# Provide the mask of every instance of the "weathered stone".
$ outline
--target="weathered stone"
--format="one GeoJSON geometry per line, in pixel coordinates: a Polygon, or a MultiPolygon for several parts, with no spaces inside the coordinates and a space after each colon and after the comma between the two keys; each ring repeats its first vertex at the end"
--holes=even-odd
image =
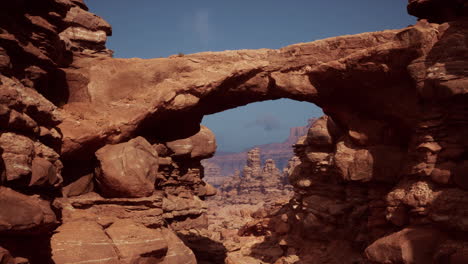
{"type": "Polygon", "coordinates": [[[216,141],[213,133],[209,129],[204,126],[200,126],[200,131],[194,135],[188,138],[178,140],[169,142],[166,143],[167,147],[172,151],[174,156],[188,156],[193,159],[202,159],[211,157],[215,153],[216,149],[216,141]]]}
{"type": "Polygon", "coordinates": [[[180,263],[193,264],[197,263],[195,256],[191,250],[177,237],[178,236],[168,229],[162,229],[161,231],[166,241],[168,246],[168,250],[167,254],[164,259],[161,263],[164,264],[180,263]]]}
{"type": "Polygon", "coordinates": [[[428,263],[432,263],[435,251],[438,245],[443,241],[444,237],[443,233],[435,229],[422,227],[409,227],[398,232],[379,239],[370,245],[365,251],[366,257],[370,260],[379,263],[403,263],[407,264],[428,263]]]}
{"type": "Polygon", "coordinates": [[[34,144],[30,138],[12,133],[2,133],[0,136],[0,147],[3,149],[2,158],[5,164],[6,176],[6,181],[11,181],[23,179],[27,176],[31,175],[31,166],[32,160],[34,156],[34,144]]]}
{"type": "Polygon", "coordinates": [[[112,35],[112,29],[110,25],[106,21],[99,17],[93,14],[86,11],[79,7],[73,7],[67,12],[66,16],[63,21],[71,26],[79,26],[87,29],[93,31],[97,31],[102,30],[108,35],[112,35]]]}
{"type": "Polygon", "coordinates": [[[408,13],[422,19],[428,19],[430,22],[439,23],[456,20],[458,18],[462,16],[468,16],[468,7],[465,1],[449,0],[445,1],[431,0],[409,0],[408,9],[408,13]]]}
{"type": "Polygon", "coordinates": [[[43,158],[34,158],[32,161],[32,173],[31,180],[29,184],[31,186],[53,186],[62,180],[58,178],[56,169],[52,163],[47,160],[43,158]]]}
{"type": "Polygon", "coordinates": [[[107,37],[105,32],[101,30],[95,31],[88,30],[84,28],[78,27],[69,27],[64,31],[60,34],[60,38],[64,40],[79,41],[89,42],[103,45],[107,40],[107,37]]]}
{"type": "Polygon", "coordinates": [[[0,187],[0,211],[2,212],[0,215],[0,233],[6,233],[11,234],[29,232],[46,232],[53,228],[57,223],[55,213],[51,210],[49,202],[43,200],[36,196],[28,196],[17,192],[9,188],[4,187],[0,187]]]}
{"type": "Polygon", "coordinates": [[[130,220],[118,220],[105,230],[106,233],[112,241],[119,255],[120,260],[124,263],[160,263],[162,259],[166,256],[168,249],[168,245],[161,230],[155,229],[150,229],[141,224],[137,224],[130,220]]]}
{"type": "Polygon", "coordinates": [[[90,173],[81,177],[75,181],[62,188],[62,193],[64,197],[68,197],[81,195],[89,192],[93,191],[94,187],[94,174],[90,173]]]}
{"type": "Polygon", "coordinates": [[[403,155],[399,149],[394,147],[380,146],[375,146],[367,148],[359,148],[346,141],[338,142],[336,152],[333,156],[334,164],[344,179],[350,181],[369,181],[374,180],[388,182],[393,182],[398,179],[398,174],[402,163],[403,155]]]}
{"type": "Polygon", "coordinates": [[[149,196],[153,193],[158,167],[158,154],[144,138],[139,137],[124,143],[113,145],[107,145],[96,152],[96,156],[100,162],[100,167],[96,177],[97,182],[101,192],[106,196],[115,197],[142,197],[149,196]]]}
{"type": "Polygon", "coordinates": [[[111,239],[106,234],[102,227],[95,222],[83,220],[65,223],[57,229],[51,240],[52,256],[53,261],[57,264],[90,262],[90,263],[94,262],[106,264],[118,264],[122,263],[119,259],[119,255],[115,248],[111,239]]]}
{"type": "MultiPolygon", "coordinates": [[[[70,255],[87,248],[90,254],[98,254],[92,246],[93,236],[105,237],[105,228],[119,223],[119,219],[131,219],[138,228],[159,227],[167,221],[170,226],[186,230],[205,222],[206,205],[197,197],[210,193],[202,179],[200,160],[214,154],[214,137],[209,133],[196,138],[196,133],[203,116],[258,101],[286,98],[314,103],[321,107],[333,123],[320,121],[312,130],[311,135],[298,141],[293,150],[302,164],[286,169],[296,192],[287,206],[275,209],[276,216],[267,221],[278,230],[261,224],[265,236],[257,239],[224,236],[223,247],[238,257],[229,259],[263,262],[343,263],[365,263],[361,248],[371,241],[376,241],[368,250],[369,256],[380,262],[463,262],[466,239],[461,235],[468,230],[466,169],[467,125],[466,97],[467,91],[467,0],[410,0],[408,11],[422,18],[416,25],[402,29],[337,37],[275,49],[210,52],[146,60],[112,58],[104,46],[111,27],[101,19],[87,12],[83,0],[37,0],[30,6],[27,1],[6,1],[1,5],[0,28],[0,124],[2,131],[0,170],[1,184],[29,193],[36,192],[61,204],[63,226],[76,222],[91,223],[91,233],[78,226],[61,233],[78,251],[68,250],[70,255]],[[60,186],[61,158],[69,165],[78,163],[76,176],[87,175],[95,164],[93,153],[104,146],[128,141],[137,135],[144,135],[161,146],[182,140],[170,150],[160,147],[164,166],[158,173],[157,159],[146,143],[113,162],[101,158],[98,190],[111,196],[152,196],[141,198],[103,198],[93,192],[71,198],[57,198],[58,192],[44,192],[42,188],[28,188],[31,179],[33,184],[60,186]],[[426,235],[440,236],[428,226],[440,225],[456,246],[442,250],[441,259],[432,260],[426,250],[438,252],[437,244],[426,235]],[[429,225],[415,233],[405,231],[408,225],[429,225]],[[402,235],[383,236],[395,230],[392,224],[405,228],[402,235]],[[84,247],[73,244],[76,235],[84,247]],[[158,197],[154,191],[155,185],[161,190],[158,197]],[[141,154],[151,158],[140,161],[141,154]]],[[[34,229],[49,231],[49,220],[42,220],[41,215],[48,214],[37,197],[30,197],[14,192],[4,199],[1,222],[12,236],[1,236],[1,243],[9,246],[21,229],[25,234],[34,229]]],[[[270,161],[262,171],[259,157],[244,169],[244,179],[235,174],[231,182],[236,184],[222,193],[249,204],[258,200],[247,195],[251,193],[277,195],[286,193],[287,187],[270,161]]],[[[194,262],[193,254],[178,241],[182,250],[166,255],[168,263],[194,262]]],[[[86,177],[79,184],[77,193],[86,192],[91,181],[86,177]]],[[[36,248],[25,246],[9,252],[28,255],[36,248]]],[[[115,231],[128,241],[139,242],[138,238],[130,238],[123,228],[115,231]]],[[[90,255],[88,259],[70,256],[74,262],[103,260],[90,255]]],[[[224,223],[226,229],[240,229],[235,223],[224,223]]],[[[101,262],[114,261],[115,251],[101,262]]],[[[246,211],[237,213],[246,219],[250,216],[246,211]]],[[[63,245],[54,242],[52,251],[63,245]]],[[[216,255],[216,263],[225,258],[216,255]]],[[[41,264],[44,259],[30,259],[41,264]]],[[[219,232],[205,238],[221,236],[219,232]]]]}
{"type": "Polygon", "coordinates": [[[431,174],[431,178],[434,182],[442,184],[446,184],[450,183],[451,179],[452,171],[455,168],[456,164],[452,162],[447,162],[439,165],[438,164],[436,168],[434,168],[431,174]]]}

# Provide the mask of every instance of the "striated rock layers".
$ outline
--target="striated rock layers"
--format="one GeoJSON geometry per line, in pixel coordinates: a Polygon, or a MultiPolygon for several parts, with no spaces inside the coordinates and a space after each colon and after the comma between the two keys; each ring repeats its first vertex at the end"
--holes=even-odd
{"type": "MultiPolygon", "coordinates": [[[[401,29],[337,37],[275,49],[210,52],[156,59],[114,59],[105,47],[106,37],[112,33],[109,24],[89,12],[82,0],[5,1],[0,10],[0,255],[2,262],[31,263],[196,263],[194,255],[173,232],[201,229],[207,226],[205,197],[217,193],[213,187],[203,182],[202,160],[212,156],[216,148],[214,134],[200,124],[202,116],[258,101],[286,98],[314,103],[322,108],[326,115],[314,123],[305,137],[296,142],[295,151],[300,163],[287,169],[295,194],[288,204],[265,215],[268,221],[260,226],[268,238],[252,246],[256,251],[239,250],[225,258],[227,263],[251,263],[256,260],[272,263],[467,263],[468,175],[468,108],[468,44],[467,0],[410,0],[407,11],[421,18],[416,25],[401,29]]],[[[252,161],[245,173],[254,177],[263,171],[252,161]]],[[[247,226],[242,234],[255,235],[247,226]]],[[[275,171],[271,163],[266,171],[275,171]]]]}

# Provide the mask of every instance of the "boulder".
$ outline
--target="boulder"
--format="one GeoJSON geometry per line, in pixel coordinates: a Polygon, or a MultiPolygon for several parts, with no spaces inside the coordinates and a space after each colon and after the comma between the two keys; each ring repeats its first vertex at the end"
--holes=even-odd
{"type": "Polygon", "coordinates": [[[97,151],[96,156],[99,162],[99,168],[96,175],[97,184],[102,194],[111,197],[143,197],[150,196],[153,192],[158,169],[158,154],[154,148],[142,137],[138,137],[124,143],[113,145],[107,145],[97,151]]]}
{"type": "Polygon", "coordinates": [[[118,253],[119,251],[120,260],[125,263],[160,263],[163,258],[167,255],[168,245],[162,232],[160,229],[150,229],[141,224],[136,223],[131,220],[128,219],[124,220],[119,220],[115,222],[109,227],[105,231],[114,244],[118,253]]]}
{"type": "Polygon", "coordinates": [[[43,232],[47,232],[57,224],[57,220],[53,211],[51,210],[49,202],[43,200],[36,196],[28,196],[17,192],[9,188],[0,186],[0,233],[10,233],[14,234],[18,233],[43,232]]]}
{"type": "Polygon", "coordinates": [[[0,148],[3,148],[2,158],[5,165],[6,177],[6,181],[12,181],[24,179],[31,174],[32,170],[31,168],[34,155],[34,145],[33,141],[29,138],[24,136],[12,133],[6,132],[8,133],[0,133],[0,148]]]}
{"type": "Polygon", "coordinates": [[[11,255],[9,251],[1,247],[0,248],[0,264],[17,264],[14,262],[14,258],[11,255]]]}
{"type": "Polygon", "coordinates": [[[194,264],[198,263],[195,256],[191,249],[186,246],[182,240],[172,231],[168,229],[164,228],[161,231],[166,242],[168,246],[167,254],[161,264],[171,264],[175,263],[194,264]]]}
{"type": "Polygon", "coordinates": [[[166,145],[173,153],[172,156],[187,156],[193,159],[204,159],[209,158],[213,156],[216,150],[216,142],[214,134],[207,127],[200,125],[200,131],[194,135],[188,138],[167,142],[166,145]]]}
{"type": "Polygon", "coordinates": [[[401,263],[406,264],[433,263],[434,259],[433,258],[438,245],[444,240],[444,234],[439,230],[428,227],[409,227],[402,230],[379,239],[366,248],[365,253],[366,257],[370,260],[378,263],[399,264],[401,263]]]}
{"type": "Polygon", "coordinates": [[[110,25],[103,19],[79,7],[72,7],[67,13],[65,19],[64,17],[64,22],[71,26],[77,26],[85,28],[89,30],[96,31],[100,30],[104,31],[108,35],[112,35],[112,29],[110,25]]]}
{"type": "Polygon", "coordinates": [[[82,220],[65,223],[57,229],[51,240],[52,256],[53,261],[57,264],[76,263],[88,263],[117,264],[121,264],[118,253],[114,247],[111,239],[106,234],[101,226],[95,222],[91,221],[82,220]]]}
{"type": "Polygon", "coordinates": [[[306,140],[306,144],[319,147],[332,147],[333,141],[332,133],[336,130],[336,126],[329,116],[323,116],[314,122],[308,131],[306,140]]]}
{"type": "Polygon", "coordinates": [[[29,186],[52,186],[61,180],[57,175],[57,171],[53,164],[44,158],[37,157],[32,160],[32,174],[29,186]]]}

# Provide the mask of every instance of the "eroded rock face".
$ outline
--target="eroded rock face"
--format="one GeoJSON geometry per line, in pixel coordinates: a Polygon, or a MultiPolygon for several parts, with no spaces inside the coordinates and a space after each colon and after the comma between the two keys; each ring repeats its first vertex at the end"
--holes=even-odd
{"type": "Polygon", "coordinates": [[[15,191],[6,187],[0,187],[0,207],[2,212],[0,215],[0,233],[6,234],[42,232],[52,229],[58,223],[55,214],[52,210],[48,202],[36,196],[28,196],[15,191]]]}
{"type": "Polygon", "coordinates": [[[408,9],[409,14],[410,14],[423,19],[427,19],[431,22],[437,23],[441,23],[456,20],[468,14],[468,6],[467,1],[463,0],[450,0],[446,1],[434,0],[409,0],[408,9]]]}
{"type": "Polygon", "coordinates": [[[410,227],[398,232],[382,238],[376,241],[367,248],[365,252],[366,255],[369,260],[380,263],[433,263],[436,248],[444,241],[444,235],[440,231],[430,228],[418,227],[414,228],[410,227]]]}
{"type": "Polygon", "coordinates": [[[240,203],[248,203],[255,204],[266,198],[268,195],[272,197],[283,192],[288,192],[288,183],[283,179],[283,174],[277,167],[273,159],[267,159],[262,167],[261,158],[261,153],[259,148],[253,148],[248,152],[246,165],[241,173],[237,171],[234,175],[228,177],[220,187],[222,198],[235,204],[240,203]]]}
{"type": "Polygon", "coordinates": [[[187,156],[192,159],[204,159],[209,158],[213,156],[216,150],[216,142],[214,134],[209,129],[204,126],[200,126],[199,132],[192,136],[188,138],[167,142],[166,145],[169,150],[173,152],[172,156],[178,157],[181,156],[187,156]]]}
{"type": "Polygon", "coordinates": [[[144,197],[153,194],[158,168],[158,154],[154,148],[141,136],[124,143],[113,145],[108,145],[100,149],[96,152],[96,156],[100,163],[99,170],[96,176],[97,182],[100,189],[103,194],[110,197],[144,197]]]}
{"type": "MultiPolygon", "coordinates": [[[[247,225],[243,236],[261,234],[265,239],[230,239],[228,263],[262,260],[280,263],[312,263],[421,262],[466,263],[466,237],[455,235],[467,232],[467,147],[467,24],[466,1],[409,1],[408,11],[422,19],[416,25],[401,29],[339,37],[288,46],[278,50],[253,50],[210,52],[156,59],[113,59],[104,44],[112,29],[105,21],[91,14],[81,0],[6,1],[0,10],[0,181],[0,241],[6,261],[27,255],[35,263],[103,260],[109,262],[157,261],[163,263],[195,263],[194,255],[168,228],[184,233],[207,227],[206,206],[202,199],[215,191],[203,181],[203,168],[199,160],[212,156],[216,146],[213,134],[199,124],[204,115],[263,100],[289,98],[318,104],[326,112],[295,145],[296,159],[285,172],[294,188],[294,196],[288,203],[247,225]],[[17,240],[33,241],[30,231],[40,235],[37,245],[48,245],[51,230],[58,222],[50,203],[61,213],[60,226],[52,237],[51,249],[44,255],[33,255],[34,247],[18,246],[17,240]],[[140,248],[130,246],[129,242],[145,245],[140,248]],[[93,172],[97,166],[96,153],[101,171],[93,172]],[[425,247],[409,246],[420,242],[425,247]],[[151,242],[147,234],[158,239],[151,242]],[[62,188],[62,177],[68,188],[62,188]],[[97,242],[102,250],[92,247],[97,242]],[[81,251],[86,258],[75,255],[81,251]]],[[[251,152],[249,166],[233,180],[249,183],[233,189],[232,196],[247,191],[273,190],[284,183],[279,172],[270,161],[262,172],[257,153],[251,152]],[[276,175],[271,181],[266,180],[266,173],[276,175]]],[[[222,237],[232,237],[231,231],[223,230],[222,237]]]]}

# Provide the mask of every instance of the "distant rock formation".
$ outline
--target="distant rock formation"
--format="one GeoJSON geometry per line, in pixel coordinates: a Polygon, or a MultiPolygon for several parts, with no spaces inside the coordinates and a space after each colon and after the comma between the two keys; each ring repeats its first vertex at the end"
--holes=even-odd
{"type": "Polygon", "coordinates": [[[282,193],[288,186],[287,180],[283,179],[285,175],[276,167],[274,160],[270,159],[267,159],[263,167],[261,163],[261,153],[259,148],[254,148],[247,152],[247,156],[246,165],[240,174],[238,170],[232,176],[224,178],[225,180],[219,189],[223,197],[222,199],[229,198],[232,203],[246,203],[256,204],[264,199],[268,195],[282,193]]]}
{"type": "MultiPolygon", "coordinates": [[[[263,163],[268,159],[274,160],[277,167],[281,169],[286,167],[289,159],[293,156],[293,151],[292,146],[298,139],[306,134],[309,127],[317,118],[312,118],[308,120],[308,125],[299,127],[294,127],[290,128],[290,132],[288,138],[284,141],[280,143],[273,143],[254,146],[253,147],[259,148],[262,153],[261,160],[263,163]]],[[[207,163],[216,164],[221,169],[219,176],[224,177],[231,175],[237,170],[242,170],[246,164],[247,150],[242,152],[235,153],[223,152],[217,152],[215,156],[203,162],[204,165],[211,166],[207,163]]],[[[206,179],[211,179],[218,176],[210,176],[206,179]]],[[[214,183],[208,180],[207,180],[209,183],[214,183]]]]}
{"type": "Polygon", "coordinates": [[[204,168],[204,181],[205,181],[211,184],[216,188],[220,187],[226,178],[221,175],[221,169],[217,164],[210,162],[207,160],[203,160],[201,163],[204,168]]]}

